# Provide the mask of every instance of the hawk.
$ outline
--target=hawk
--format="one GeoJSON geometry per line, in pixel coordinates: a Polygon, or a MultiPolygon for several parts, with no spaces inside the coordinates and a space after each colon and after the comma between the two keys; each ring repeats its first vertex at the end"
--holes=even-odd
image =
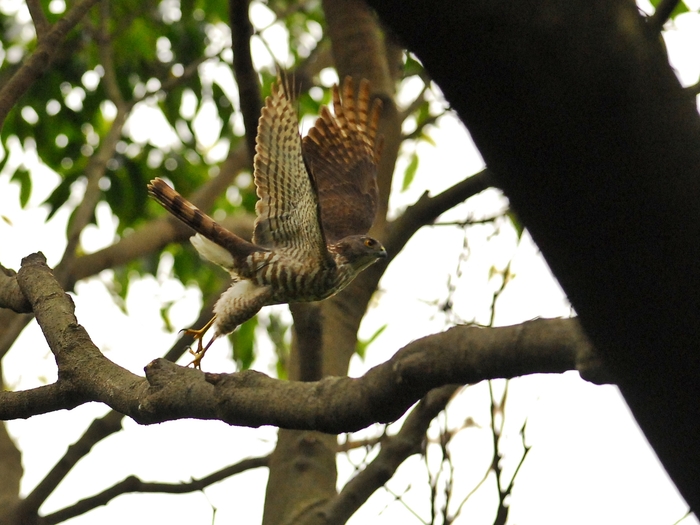
{"type": "Polygon", "coordinates": [[[376,215],[378,195],[376,175],[383,140],[376,135],[381,105],[379,100],[369,103],[369,83],[363,79],[355,101],[353,81],[347,77],[342,87],[333,86],[333,114],[324,106],[317,121],[302,140],[289,86],[279,76],[262,110],[257,129],[254,177],[258,197],[252,242],[248,242],[225,229],[157,177],[149,183],[148,191],[163,207],[197,232],[190,241],[203,257],[225,268],[232,276],[232,283],[215,304],[213,318],[200,330],[185,330],[198,341],[193,366],[200,367],[202,358],[215,339],[231,332],[266,305],[326,299],[343,289],[364,269],[387,255],[382,243],[367,235],[376,215]],[[203,346],[204,335],[213,325],[214,333],[210,341],[203,346]]]}

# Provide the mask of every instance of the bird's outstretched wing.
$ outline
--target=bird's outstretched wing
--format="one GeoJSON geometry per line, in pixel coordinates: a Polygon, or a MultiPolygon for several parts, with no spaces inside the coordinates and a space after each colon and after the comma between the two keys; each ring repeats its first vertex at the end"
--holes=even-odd
{"type": "Polygon", "coordinates": [[[264,249],[246,241],[221,226],[210,217],[183,197],[160,178],[156,178],[147,185],[148,191],[166,210],[196,231],[204,240],[193,236],[192,243],[199,252],[212,261],[230,270],[234,268],[233,259],[244,259],[253,252],[264,251],[264,249]],[[205,241],[210,240],[213,245],[205,241]]]}
{"type": "Polygon", "coordinates": [[[327,242],[333,243],[349,235],[365,235],[371,227],[377,211],[378,189],[376,179],[377,169],[382,147],[382,139],[377,137],[377,127],[382,104],[378,99],[369,107],[369,83],[365,80],[361,81],[356,104],[352,79],[347,76],[342,87],[342,98],[338,86],[333,87],[333,116],[326,107],[322,108],[320,116],[303,141],[302,146],[304,158],[316,184],[321,211],[322,225],[327,242]]]}
{"type": "Polygon", "coordinates": [[[298,117],[293,105],[288,85],[278,78],[262,110],[258,125],[256,149],[254,160],[254,178],[259,199],[256,205],[256,218],[253,236],[253,243],[272,249],[292,250],[298,259],[325,262],[330,260],[320,222],[320,215],[316,190],[303,160],[298,117]]]}

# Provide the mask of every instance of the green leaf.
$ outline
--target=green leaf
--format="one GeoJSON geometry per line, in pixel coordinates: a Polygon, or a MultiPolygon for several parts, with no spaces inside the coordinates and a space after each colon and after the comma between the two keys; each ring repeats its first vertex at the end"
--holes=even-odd
{"type": "Polygon", "coordinates": [[[71,193],[71,186],[77,179],[79,175],[77,171],[73,171],[70,173],[65,175],[63,179],[48,198],[43,203],[49,205],[49,212],[47,220],[51,219],[56,212],[68,199],[71,193]]]}
{"type": "Polygon", "coordinates": [[[255,332],[258,322],[257,315],[242,324],[232,333],[228,336],[233,346],[233,358],[240,370],[248,370],[255,358],[255,332]]]}
{"type": "Polygon", "coordinates": [[[175,330],[170,319],[170,311],[175,301],[169,301],[160,308],[160,316],[164,323],[165,327],[168,332],[174,332],[175,330]]]}
{"type": "MultiPolygon", "coordinates": [[[[684,13],[689,12],[689,9],[683,1],[679,1],[671,13],[669,19],[672,20],[677,16],[684,13]]],[[[659,7],[658,6],[662,0],[650,0],[650,2],[655,9],[659,7]]]]}
{"type": "Polygon", "coordinates": [[[516,231],[518,239],[520,240],[524,231],[524,226],[515,213],[512,209],[508,209],[506,213],[506,217],[510,220],[516,231]]]}
{"type": "Polygon", "coordinates": [[[130,280],[130,272],[128,267],[119,267],[114,269],[112,281],[107,284],[107,288],[113,301],[125,315],[128,315],[126,304],[126,298],[129,290],[130,280]]]}
{"type": "Polygon", "coordinates": [[[22,166],[19,166],[11,178],[11,181],[15,181],[19,183],[20,189],[20,204],[21,208],[25,208],[31,195],[32,183],[28,170],[22,166]]]}
{"type": "Polygon", "coordinates": [[[406,61],[404,67],[404,73],[405,77],[422,74],[423,70],[423,65],[411,54],[406,54],[406,61]]]}
{"type": "Polygon", "coordinates": [[[411,159],[404,173],[404,176],[401,191],[405,191],[409,188],[415,177],[418,166],[419,161],[417,153],[414,151],[412,155],[411,159]]]}
{"type": "Polygon", "coordinates": [[[222,137],[230,137],[232,128],[231,125],[230,120],[234,110],[233,105],[226,95],[222,88],[215,82],[212,84],[213,100],[217,108],[219,116],[224,124],[222,131],[222,137]]]}
{"type": "Polygon", "coordinates": [[[277,358],[277,363],[276,368],[278,379],[288,379],[288,373],[287,364],[290,351],[290,346],[285,337],[290,326],[284,322],[280,316],[271,312],[268,318],[268,322],[266,328],[268,336],[274,345],[277,358]]]}
{"type": "Polygon", "coordinates": [[[419,139],[429,144],[434,147],[436,147],[437,146],[433,138],[428,135],[428,134],[424,132],[420,135],[419,139]]]}
{"type": "Polygon", "coordinates": [[[389,325],[384,324],[371,336],[366,340],[358,340],[356,346],[356,352],[360,358],[364,360],[366,353],[367,349],[387,327],[389,325]]]}

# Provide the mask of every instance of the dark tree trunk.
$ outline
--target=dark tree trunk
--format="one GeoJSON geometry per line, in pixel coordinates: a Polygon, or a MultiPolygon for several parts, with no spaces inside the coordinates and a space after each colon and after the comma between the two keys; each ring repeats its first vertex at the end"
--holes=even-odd
{"type": "Polygon", "coordinates": [[[480,151],[533,236],[576,309],[586,330],[618,379],[625,399],[676,485],[696,513],[700,510],[700,322],[700,125],[694,97],[684,92],[670,68],[660,36],[651,30],[631,0],[454,1],[414,2],[371,0],[383,20],[422,61],[468,127],[480,151]]]}

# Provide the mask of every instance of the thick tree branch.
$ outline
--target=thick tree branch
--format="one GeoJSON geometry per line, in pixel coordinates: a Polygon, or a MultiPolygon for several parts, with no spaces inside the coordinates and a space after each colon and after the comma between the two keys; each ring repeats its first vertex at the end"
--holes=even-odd
{"type": "Polygon", "coordinates": [[[401,416],[407,408],[433,388],[448,384],[476,383],[484,379],[507,378],[534,373],[559,373],[576,368],[576,352],[585,351],[588,345],[575,320],[536,320],[518,326],[492,329],[473,327],[459,327],[415,341],[402,349],[389,361],[372,369],[360,378],[328,377],[314,383],[282,382],[252,370],[236,374],[204,374],[197,370],[183,369],[163,360],[155,360],[145,368],[150,387],[148,392],[139,402],[140,411],[128,414],[144,424],[182,417],[217,419],[236,425],[255,426],[270,424],[286,428],[318,430],[329,433],[354,431],[376,422],[391,422],[401,416]],[[195,397],[189,388],[199,391],[195,397]]]}
{"type": "Polygon", "coordinates": [[[361,378],[331,377],[312,383],[280,381],[254,371],[231,374],[211,374],[179,366],[159,358],[146,366],[146,379],[140,378],[112,363],[98,351],[74,316],[72,300],[60,288],[40,255],[26,257],[18,276],[19,285],[31,304],[59,368],[59,380],[55,384],[35,390],[32,405],[19,404],[17,400],[31,394],[27,392],[0,392],[0,419],[26,417],[46,411],[43,407],[62,408],[55,400],[59,393],[65,407],[81,402],[98,401],[145,424],[181,418],[218,419],[234,425],[252,426],[271,425],[295,429],[309,429],[332,433],[357,430],[375,422],[391,422],[431,389],[447,384],[466,384],[494,378],[506,378],[535,373],[556,373],[576,369],[577,356],[590,351],[590,345],[574,319],[535,320],[516,326],[492,329],[462,326],[414,341],[396,353],[391,360],[372,369],[361,378]]]}

